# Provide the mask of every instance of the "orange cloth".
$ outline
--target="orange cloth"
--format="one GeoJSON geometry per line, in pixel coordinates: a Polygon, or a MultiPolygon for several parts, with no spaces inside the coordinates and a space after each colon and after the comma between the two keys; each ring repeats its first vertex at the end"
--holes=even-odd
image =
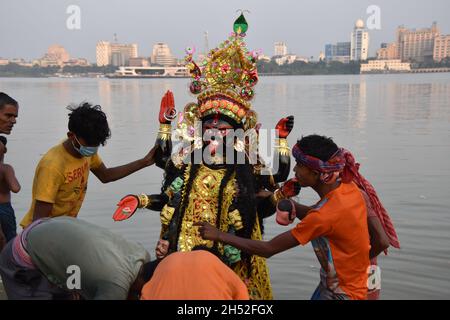
{"type": "Polygon", "coordinates": [[[249,300],[248,290],[244,283],[228,266],[223,263],[214,254],[201,250],[188,252],[177,252],[171,254],[162,260],[156,269],[153,276],[150,281],[145,284],[140,295],[142,300],[249,300]]]}
{"type": "Polygon", "coordinates": [[[336,189],[326,195],[291,232],[294,237],[304,246],[311,241],[322,268],[321,273],[321,281],[327,288],[336,293],[344,293],[351,299],[367,299],[367,285],[370,243],[367,222],[367,210],[363,196],[356,184],[352,183],[343,183],[336,189]]]}

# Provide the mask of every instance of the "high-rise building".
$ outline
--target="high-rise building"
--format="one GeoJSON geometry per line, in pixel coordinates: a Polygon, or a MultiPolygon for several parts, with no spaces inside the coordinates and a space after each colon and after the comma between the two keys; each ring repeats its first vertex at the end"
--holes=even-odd
{"type": "Polygon", "coordinates": [[[96,61],[98,66],[105,66],[110,64],[111,58],[111,46],[110,42],[102,41],[101,41],[97,43],[96,48],[96,61]]]}
{"type": "Polygon", "coordinates": [[[450,35],[442,35],[435,38],[434,50],[433,59],[438,62],[439,62],[444,59],[450,57],[450,35]]]}
{"type": "Polygon", "coordinates": [[[326,44],[325,47],[325,57],[327,61],[332,61],[332,59],[336,54],[336,45],[330,44],[326,44]]]}
{"type": "Polygon", "coordinates": [[[351,43],[349,42],[338,42],[336,45],[336,56],[341,57],[350,56],[351,48],[351,43]]]}
{"type": "Polygon", "coordinates": [[[351,35],[351,50],[350,59],[353,61],[367,60],[368,56],[369,44],[369,35],[368,31],[364,27],[364,23],[362,19],[358,19],[355,24],[354,30],[351,35]]]}
{"type": "Polygon", "coordinates": [[[96,50],[96,55],[97,65],[100,66],[112,65],[117,66],[125,66],[129,65],[130,58],[137,58],[138,54],[137,44],[126,44],[112,43],[105,41],[101,41],[97,43],[96,50]]]}
{"type": "Polygon", "coordinates": [[[276,42],[274,45],[274,56],[284,56],[288,54],[288,50],[286,44],[283,42],[276,42]]]}
{"type": "Polygon", "coordinates": [[[421,62],[427,59],[432,59],[433,57],[435,39],[440,35],[436,22],[434,22],[431,27],[417,30],[415,29],[407,29],[403,26],[398,27],[397,32],[397,42],[399,53],[398,58],[404,61],[416,61],[421,62]]]}
{"type": "Polygon", "coordinates": [[[377,52],[377,59],[380,60],[393,60],[398,59],[398,48],[397,43],[382,43],[380,48],[377,52]]]}
{"type": "Polygon", "coordinates": [[[154,64],[164,66],[173,66],[177,64],[177,60],[171,53],[170,49],[168,45],[164,43],[156,43],[153,47],[153,49],[151,59],[151,63],[154,64]]]}
{"type": "Polygon", "coordinates": [[[115,43],[111,44],[111,64],[115,66],[128,66],[130,58],[134,58],[138,57],[137,44],[120,44],[115,43]]]}
{"type": "Polygon", "coordinates": [[[327,44],[325,47],[325,60],[328,61],[337,61],[345,63],[349,63],[350,59],[351,46],[351,42],[339,42],[336,44],[327,44]]]}

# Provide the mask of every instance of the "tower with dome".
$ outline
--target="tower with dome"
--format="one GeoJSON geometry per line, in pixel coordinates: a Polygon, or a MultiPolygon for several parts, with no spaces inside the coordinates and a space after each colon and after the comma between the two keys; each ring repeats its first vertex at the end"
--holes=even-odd
{"type": "Polygon", "coordinates": [[[362,19],[358,19],[355,23],[354,29],[351,35],[351,56],[350,60],[354,61],[367,60],[368,56],[369,46],[369,34],[365,27],[364,21],[362,19]]]}

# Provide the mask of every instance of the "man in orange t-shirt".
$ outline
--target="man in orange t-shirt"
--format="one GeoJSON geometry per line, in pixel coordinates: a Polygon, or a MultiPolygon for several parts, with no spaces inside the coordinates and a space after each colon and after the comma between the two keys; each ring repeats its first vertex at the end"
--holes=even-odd
{"type": "Polygon", "coordinates": [[[367,222],[367,214],[364,200],[357,186],[352,182],[347,184],[342,183],[335,189],[325,195],[322,199],[291,232],[301,245],[305,245],[311,242],[321,266],[321,282],[312,299],[323,299],[328,297],[339,299],[367,299],[367,270],[369,266],[369,254],[370,246],[367,222]]]}
{"type": "Polygon", "coordinates": [[[223,233],[207,223],[196,223],[203,238],[210,240],[220,241],[252,254],[262,256],[267,258],[296,246],[311,242],[321,265],[321,282],[311,298],[321,300],[366,299],[370,246],[367,219],[367,209],[361,189],[370,194],[369,199],[377,215],[382,222],[390,241],[394,247],[399,245],[393,226],[370,183],[358,173],[359,168],[350,152],[339,148],[330,138],[314,135],[302,138],[292,149],[297,164],[293,171],[301,187],[311,187],[317,192],[321,199],[315,206],[309,207],[287,200],[280,201],[277,206],[277,222],[284,225],[292,223],[297,216],[301,221],[295,228],[276,237],[269,241],[256,241],[237,237],[231,234],[223,233]]]}
{"type": "Polygon", "coordinates": [[[195,250],[190,252],[176,252],[169,255],[162,260],[157,267],[150,281],[145,284],[141,292],[141,300],[249,300],[248,290],[243,281],[226,265],[214,254],[204,250],[195,250]]]}

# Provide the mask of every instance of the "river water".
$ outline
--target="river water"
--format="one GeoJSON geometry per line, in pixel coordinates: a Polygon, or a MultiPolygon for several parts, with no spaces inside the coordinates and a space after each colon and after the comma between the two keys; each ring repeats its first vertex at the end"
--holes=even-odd
{"type": "MultiPolygon", "coordinates": [[[[376,188],[394,222],[402,246],[401,250],[390,250],[389,255],[379,258],[382,274],[382,299],[429,299],[450,298],[450,80],[450,73],[438,74],[338,76],[262,77],[257,87],[253,107],[258,113],[264,128],[273,128],[280,118],[291,114],[296,116],[295,128],[289,139],[291,146],[300,136],[317,133],[333,137],[337,144],[351,150],[361,165],[361,171],[376,188]]],[[[67,130],[67,104],[85,101],[100,104],[108,116],[113,136],[99,152],[107,166],[120,165],[144,156],[154,142],[158,126],[157,118],[161,96],[168,89],[173,90],[178,110],[195,98],[188,93],[188,79],[141,80],[79,79],[41,79],[1,78],[0,90],[9,94],[19,101],[20,107],[18,122],[9,140],[5,162],[13,164],[23,189],[12,201],[19,222],[28,209],[31,201],[31,189],[35,166],[46,151],[65,137],[67,130]]],[[[130,193],[157,193],[160,187],[163,172],[155,167],[150,167],[114,183],[103,185],[91,174],[87,195],[79,217],[111,229],[131,240],[139,241],[152,253],[159,234],[159,217],[157,213],[148,211],[139,212],[129,221],[114,223],[111,217],[119,198],[130,193]]],[[[270,259],[269,266],[276,299],[309,299],[319,280],[319,265],[310,245],[291,250],[270,259]]],[[[288,230],[277,225],[272,217],[266,221],[266,239],[288,230]]],[[[302,190],[300,200],[311,205],[318,197],[309,190],[302,190]]]]}

